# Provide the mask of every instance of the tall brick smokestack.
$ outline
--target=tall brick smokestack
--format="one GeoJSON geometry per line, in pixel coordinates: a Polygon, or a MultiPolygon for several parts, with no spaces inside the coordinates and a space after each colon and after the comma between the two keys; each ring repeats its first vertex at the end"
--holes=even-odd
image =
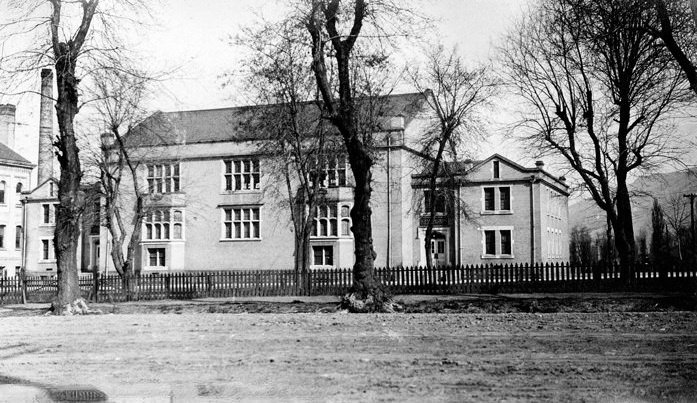
{"type": "Polygon", "coordinates": [[[54,112],[53,99],[53,73],[51,69],[42,69],[41,74],[41,90],[40,113],[39,145],[38,166],[38,185],[42,183],[53,176],[53,161],[54,157],[53,148],[53,116],[54,112]]]}
{"type": "Polygon", "coordinates": [[[15,106],[10,104],[0,104],[0,142],[8,146],[9,148],[14,149],[15,137],[15,106]]]}

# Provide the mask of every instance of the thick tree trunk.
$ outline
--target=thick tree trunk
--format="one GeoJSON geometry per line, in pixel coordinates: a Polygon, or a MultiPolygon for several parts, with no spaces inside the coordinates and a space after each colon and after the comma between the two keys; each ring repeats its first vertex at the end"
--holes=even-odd
{"type": "Polygon", "coordinates": [[[373,248],[372,227],[371,223],[372,211],[370,206],[371,188],[371,170],[365,160],[357,160],[351,164],[356,184],[354,191],[354,204],[350,213],[352,220],[352,231],[354,235],[355,263],[353,268],[354,278],[352,290],[360,299],[364,299],[371,295],[375,298],[381,296],[379,284],[374,277],[374,262],[376,254],[373,248]]]}
{"type": "Polygon", "coordinates": [[[57,208],[54,247],[57,260],[58,286],[58,297],[53,309],[57,313],[61,313],[65,307],[80,298],[77,258],[77,250],[80,234],[80,220],[84,203],[83,196],[80,191],[80,184],[82,174],[74,130],[73,122],[78,110],[77,104],[78,96],[76,87],[77,81],[74,76],[74,65],[60,58],[56,64],[56,72],[58,95],[56,105],[57,117],[60,133],[60,138],[57,144],[59,152],[58,159],[60,166],[60,177],[58,187],[58,194],[59,204],[57,208]]]}

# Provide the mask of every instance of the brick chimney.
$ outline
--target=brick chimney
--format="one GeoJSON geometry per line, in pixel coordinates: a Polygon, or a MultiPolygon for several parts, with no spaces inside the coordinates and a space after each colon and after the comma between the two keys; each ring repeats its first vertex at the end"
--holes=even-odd
{"type": "Polygon", "coordinates": [[[53,176],[53,161],[54,157],[53,146],[53,115],[54,111],[53,100],[53,73],[51,69],[42,69],[41,74],[41,89],[40,112],[39,146],[38,157],[38,185],[42,183],[53,176]]]}
{"type": "Polygon", "coordinates": [[[9,104],[0,104],[0,142],[8,146],[9,148],[14,149],[15,137],[15,114],[16,106],[9,104]]]}

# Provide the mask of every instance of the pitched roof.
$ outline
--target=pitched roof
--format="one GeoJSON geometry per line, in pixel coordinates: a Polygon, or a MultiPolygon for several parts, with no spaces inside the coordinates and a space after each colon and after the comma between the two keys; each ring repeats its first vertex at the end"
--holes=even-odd
{"type": "MultiPolygon", "coordinates": [[[[165,112],[159,111],[150,116],[134,128],[124,139],[126,147],[144,147],[162,145],[184,144],[268,139],[269,135],[268,126],[263,126],[271,117],[283,112],[283,104],[273,104],[271,105],[257,105],[217,109],[165,112]]],[[[402,116],[406,126],[423,106],[424,94],[420,93],[389,95],[378,99],[385,101],[377,108],[383,121],[391,117],[402,116]]],[[[300,117],[308,121],[318,122],[320,111],[316,103],[308,102],[300,105],[300,117]]]]}
{"type": "Polygon", "coordinates": [[[33,168],[34,164],[29,161],[3,143],[0,143],[0,164],[9,165],[20,166],[22,167],[33,168]]]}

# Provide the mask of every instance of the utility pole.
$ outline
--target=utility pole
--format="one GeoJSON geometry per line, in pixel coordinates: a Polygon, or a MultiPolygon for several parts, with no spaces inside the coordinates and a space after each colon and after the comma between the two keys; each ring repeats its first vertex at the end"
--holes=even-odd
{"type": "Polygon", "coordinates": [[[697,194],[693,193],[689,193],[691,194],[685,194],[684,197],[690,199],[691,226],[691,244],[693,252],[693,256],[696,248],[695,241],[696,240],[695,233],[695,228],[694,205],[694,199],[697,198],[697,194]]]}

